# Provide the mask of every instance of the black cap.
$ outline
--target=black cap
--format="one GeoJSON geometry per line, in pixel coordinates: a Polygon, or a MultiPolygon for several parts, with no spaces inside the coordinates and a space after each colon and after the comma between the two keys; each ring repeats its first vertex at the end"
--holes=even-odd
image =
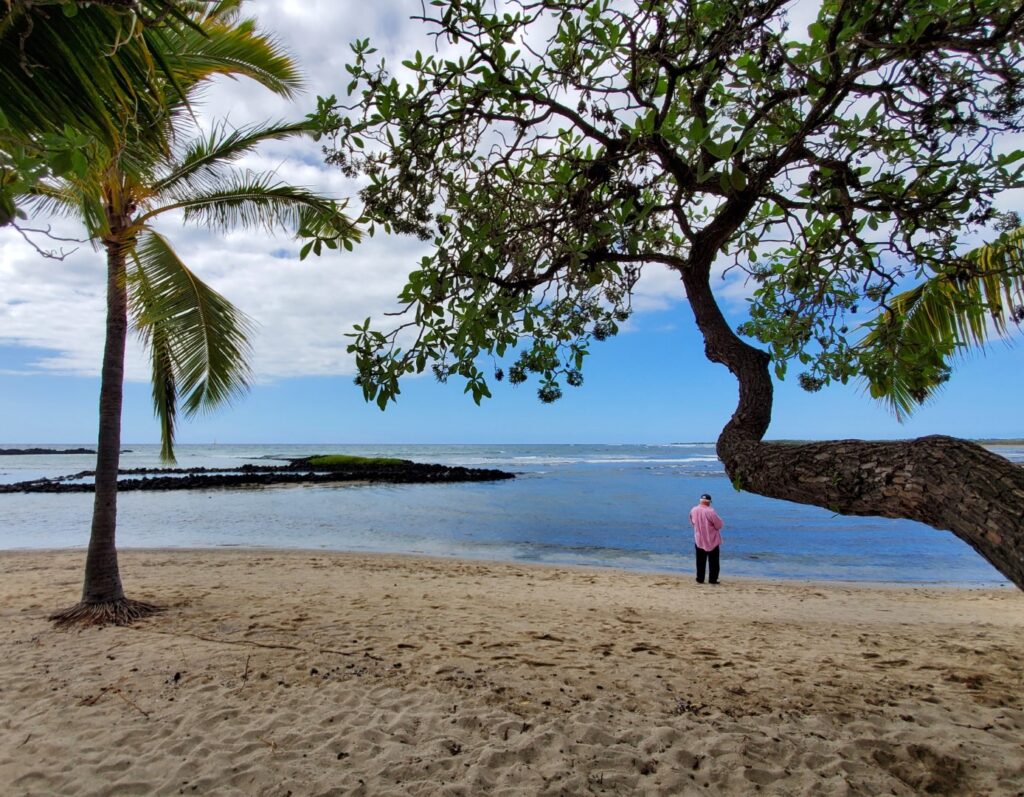
{"type": "Polygon", "coordinates": [[[711,501],[712,499],[710,495],[705,493],[700,496],[701,500],[706,500],[711,501]]]}

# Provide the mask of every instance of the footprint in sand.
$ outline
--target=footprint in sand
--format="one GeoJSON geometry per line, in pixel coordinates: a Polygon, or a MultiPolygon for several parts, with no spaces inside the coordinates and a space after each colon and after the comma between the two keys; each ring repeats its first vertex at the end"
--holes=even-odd
{"type": "Polygon", "coordinates": [[[651,655],[655,655],[660,654],[668,658],[674,658],[674,655],[663,650],[660,646],[653,644],[649,644],[641,642],[629,648],[631,653],[640,653],[645,652],[651,655]]]}

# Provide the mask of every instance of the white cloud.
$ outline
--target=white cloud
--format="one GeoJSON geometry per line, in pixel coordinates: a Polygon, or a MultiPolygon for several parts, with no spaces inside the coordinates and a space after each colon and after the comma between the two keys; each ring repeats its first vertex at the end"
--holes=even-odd
{"type": "Polygon", "coordinates": [[[637,313],[663,310],[667,309],[674,303],[683,299],[685,294],[680,275],[675,271],[658,263],[645,266],[633,292],[632,307],[637,313]]]}
{"type": "MultiPolygon", "coordinates": [[[[254,340],[256,377],[262,381],[295,376],[352,373],[345,335],[356,322],[392,309],[403,278],[423,254],[420,241],[378,237],[357,246],[354,252],[332,252],[298,263],[298,241],[243,231],[222,235],[180,225],[180,220],[166,219],[157,224],[187,264],[256,321],[258,329],[254,340]]],[[[307,90],[294,101],[284,101],[251,81],[220,79],[205,93],[199,108],[202,126],[226,117],[233,126],[302,117],[314,109],[316,94],[342,93],[346,81],[343,66],[350,56],[349,41],[368,36],[389,60],[429,42],[410,43],[413,35],[422,37],[421,25],[408,19],[420,4],[397,1],[360,4],[331,2],[253,2],[245,6],[265,30],[271,31],[299,61],[307,76],[307,90]]],[[[11,229],[0,231],[0,344],[43,350],[28,366],[43,372],[94,375],[99,372],[104,331],[105,255],[86,244],[61,262],[43,259],[11,229]]],[[[244,169],[276,171],[282,181],[303,185],[342,198],[355,194],[355,186],[335,169],[324,166],[319,144],[306,140],[275,143],[238,163],[244,169]]],[[[127,378],[147,379],[148,365],[138,343],[131,341],[127,359],[127,378]]],[[[81,235],[81,230],[72,221],[54,221],[57,235],[81,235]]]]}
{"type": "MultiPolygon", "coordinates": [[[[345,351],[353,324],[395,309],[395,298],[406,276],[427,249],[417,240],[379,235],[357,246],[354,252],[331,252],[299,262],[297,241],[244,231],[223,235],[181,226],[180,219],[163,219],[157,226],[172,242],[184,262],[256,321],[254,369],[258,381],[301,376],[353,373],[352,359],[345,351]]],[[[437,44],[422,23],[409,18],[423,9],[417,1],[394,0],[372,3],[253,0],[244,7],[266,31],[271,31],[299,62],[306,76],[306,89],[295,101],[284,101],[251,81],[219,79],[205,92],[198,109],[203,127],[225,118],[235,126],[285,119],[296,120],[315,110],[316,95],[344,94],[352,40],[368,37],[392,70],[404,72],[399,63],[415,51],[434,52],[437,44]]],[[[86,244],[63,262],[43,260],[10,229],[0,231],[0,344],[35,348],[43,352],[28,365],[43,372],[94,375],[100,370],[104,329],[105,255],[86,244]]],[[[273,143],[239,162],[239,166],[256,171],[273,170],[284,181],[317,189],[339,198],[353,196],[358,185],[323,163],[320,144],[305,139],[273,143]]],[[[683,295],[678,277],[664,268],[647,268],[634,304],[638,310],[660,309],[683,295]]],[[[125,374],[130,379],[148,379],[148,364],[137,341],[130,341],[125,374]]],[[[74,223],[62,219],[54,229],[61,235],[81,235],[74,223]]]]}
{"type": "MultiPolygon", "coordinates": [[[[255,372],[261,382],[285,377],[352,373],[352,359],[344,352],[352,324],[392,309],[403,279],[427,249],[414,239],[378,236],[357,247],[353,253],[333,252],[298,263],[296,241],[245,232],[220,236],[165,220],[159,225],[183,258],[199,275],[255,319],[259,328],[255,340],[255,372]]],[[[244,7],[294,55],[306,74],[306,92],[293,101],[285,101],[250,81],[221,79],[210,88],[200,109],[204,126],[226,117],[234,125],[303,117],[314,109],[316,95],[343,94],[349,78],[343,67],[351,57],[350,42],[369,37],[381,56],[401,75],[400,61],[418,49],[432,53],[437,45],[424,24],[409,18],[423,10],[418,0],[382,0],[360,3],[349,0],[254,0],[244,7]]],[[[62,262],[43,260],[11,230],[0,230],[0,345],[30,347],[45,351],[29,367],[48,372],[95,375],[99,372],[104,328],[105,256],[86,245],[62,262]]],[[[353,196],[358,185],[323,163],[319,144],[309,141],[276,142],[239,163],[252,170],[276,170],[281,179],[341,197],[353,196]]],[[[645,268],[632,304],[638,313],[665,309],[685,297],[678,274],[667,268],[653,264],[645,268]]],[[[716,280],[716,291],[734,306],[741,306],[753,287],[731,277],[724,284],[716,280]]],[[[147,379],[148,366],[137,343],[130,344],[127,374],[132,379],[147,379]]],[[[803,0],[793,6],[794,31],[807,26],[814,5],[803,0]]],[[[56,233],[67,236],[81,233],[71,221],[54,221],[56,233]]]]}
{"type": "MultiPolygon", "coordinates": [[[[104,320],[103,309],[103,293],[105,286],[102,257],[87,245],[70,255],[62,262],[44,259],[10,229],[0,230],[0,283],[3,287],[0,308],[0,344],[30,347],[59,351],[64,362],[57,370],[73,373],[94,373],[98,371],[104,320]]],[[[33,364],[37,368],[48,369],[53,365],[49,356],[33,364]]]]}

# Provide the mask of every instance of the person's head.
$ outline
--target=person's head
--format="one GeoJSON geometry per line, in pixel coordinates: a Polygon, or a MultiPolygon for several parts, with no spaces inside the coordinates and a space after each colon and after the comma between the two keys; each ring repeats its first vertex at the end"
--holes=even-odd
{"type": "Polygon", "coordinates": [[[700,501],[701,505],[706,506],[710,506],[712,499],[710,495],[705,493],[700,496],[700,501]]]}

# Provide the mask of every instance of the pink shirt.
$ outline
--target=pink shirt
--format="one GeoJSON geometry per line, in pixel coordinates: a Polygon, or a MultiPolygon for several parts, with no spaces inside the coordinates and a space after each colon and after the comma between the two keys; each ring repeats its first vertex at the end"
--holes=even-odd
{"type": "Polygon", "coordinates": [[[694,538],[696,546],[703,550],[710,551],[722,544],[720,532],[724,525],[717,513],[712,507],[700,504],[691,509],[689,519],[694,529],[694,538]]]}

